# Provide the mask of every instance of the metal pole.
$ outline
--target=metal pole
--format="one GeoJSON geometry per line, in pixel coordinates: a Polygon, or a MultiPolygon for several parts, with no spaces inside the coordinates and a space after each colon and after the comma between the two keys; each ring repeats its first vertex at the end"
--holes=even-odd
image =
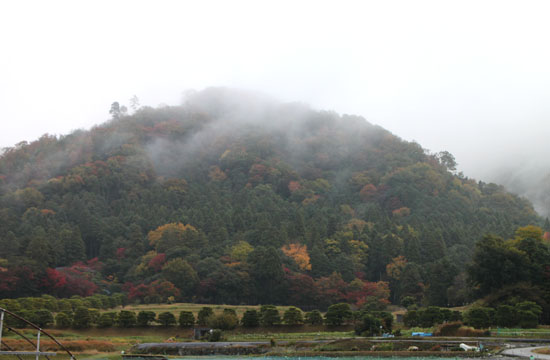
{"type": "Polygon", "coordinates": [[[3,324],[4,317],[4,313],[3,309],[0,313],[0,347],[1,349],[2,340],[3,324]]]}
{"type": "MultiPolygon", "coordinates": [[[[20,320],[29,325],[33,328],[39,330],[45,334],[47,336],[62,349],[68,354],[70,355],[71,359],[76,359],[74,355],[64,346],[51,335],[47,332],[36,325],[21,317],[14,313],[0,307],[0,311],[4,311],[5,312],[9,315],[15,318],[20,320]]],[[[10,329],[11,331],[15,331],[14,329],[10,329]]],[[[19,335],[23,337],[25,336],[19,335]]]]}
{"type": "Polygon", "coordinates": [[[36,352],[37,352],[36,356],[36,360],[39,360],[39,355],[40,349],[39,351],[40,343],[40,335],[41,331],[39,330],[38,329],[37,339],[37,343],[36,352]]]}
{"type": "MultiPolygon", "coordinates": [[[[23,334],[16,330],[12,328],[8,327],[8,330],[14,333],[19,336],[34,347],[36,345],[30,339],[23,334]]],[[[44,355],[47,360],[49,360],[51,359],[47,356],[49,355],[44,355]]],[[[8,345],[4,343],[4,346],[6,346],[8,345]]]]}

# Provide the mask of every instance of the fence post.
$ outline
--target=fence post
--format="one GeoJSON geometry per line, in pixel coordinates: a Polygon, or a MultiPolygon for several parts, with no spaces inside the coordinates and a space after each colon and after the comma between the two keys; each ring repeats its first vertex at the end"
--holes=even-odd
{"type": "Polygon", "coordinates": [[[4,315],[5,314],[4,310],[1,310],[0,315],[0,348],[1,350],[2,338],[3,327],[4,315]]]}
{"type": "Polygon", "coordinates": [[[40,345],[40,333],[41,333],[40,329],[38,330],[37,339],[36,356],[36,360],[39,360],[39,355],[40,349],[39,351],[40,345]]]}

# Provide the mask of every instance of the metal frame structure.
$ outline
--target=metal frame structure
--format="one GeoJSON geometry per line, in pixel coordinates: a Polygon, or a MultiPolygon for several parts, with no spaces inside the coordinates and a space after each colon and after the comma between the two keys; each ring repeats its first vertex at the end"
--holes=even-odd
{"type": "Polygon", "coordinates": [[[47,360],[50,360],[48,356],[54,356],[58,353],[52,352],[46,352],[40,351],[40,340],[41,334],[45,335],[53,341],[63,350],[69,355],[71,360],[76,360],[74,355],[51,335],[43,329],[29,321],[5,309],[0,308],[0,356],[7,355],[16,356],[18,359],[23,360],[20,355],[35,355],[35,359],[38,360],[40,356],[45,356],[47,360]],[[17,335],[36,348],[36,351],[17,351],[12,349],[2,340],[2,336],[4,328],[4,319],[6,314],[15,318],[23,322],[38,331],[37,334],[36,343],[34,342],[23,334],[8,326],[5,326],[7,330],[12,332],[17,335]],[[2,351],[2,346],[4,346],[8,351],[2,351]]]}

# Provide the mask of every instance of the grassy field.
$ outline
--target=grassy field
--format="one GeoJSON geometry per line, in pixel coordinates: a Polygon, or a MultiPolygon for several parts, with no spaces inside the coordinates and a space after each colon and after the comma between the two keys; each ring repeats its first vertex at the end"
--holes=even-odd
{"type": "MultiPolygon", "coordinates": [[[[79,360],[111,360],[120,359],[121,350],[127,352],[134,344],[152,342],[181,341],[192,341],[192,330],[175,327],[164,328],[157,326],[148,328],[134,328],[126,329],[118,328],[75,330],[62,330],[56,329],[49,331],[75,354],[79,360]]],[[[356,337],[351,326],[331,330],[321,326],[302,326],[291,328],[281,326],[267,329],[245,329],[241,328],[224,332],[224,340],[231,341],[273,341],[277,343],[281,341],[287,341],[292,344],[296,341],[307,340],[329,340],[360,341],[349,339],[356,337]]],[[[550,329],[507,329],[515,333],[528,334],[536,333],[540,337],[550,337],[550,329]]],[[[59,355],[54,358],[60,360],[68,360],[66,356],[58,349],[53,348],[49,349],[47,340],[43,337],[41,350],[57,351],[59,355]]],[[[409,336],[411,331],[423,331],[428,332],[432,329],[417,329],[401,330],[405,338],[409,336]]],[[[24,334],[32,339],[36,337],[35,331],[24,330],[24,334]]],[[[8,341],[18,341],[12,336],[5,336],[3,340],[8,341]]]]}
{"type": "MultiPolygon", "coordinates": [[[[82,355],[114,354],[118,354],[122,351],[128,351],[133,345],[141,343],[160,343],[170,341],[193,341],[193,332],[190,328],[152,326],[147,328],[122,328],[114,327],[101,329],[93,328],[80,330],[72,329],[51,329],[47,331],[52,335],[72,352],[82,355]]],[[[325,327],[304,325],[292,327],[284,326],[276,326],[269,328],[256,328],[250,329],[240,328],[230,331],[224,331],[224,340],[231,341],[288,341],[334,339],[353,337],[354,333],[352,326],[344,326],[329,330],[325,327]]],[[[34,350],[31,346],[12,334],[5,334],[3,341],[7,342],[10,346],[19,350],[34,350]]],[[[41,340],[41,350],[46,351],[56,351],[60,354],[55,359],[62,359],[61,350],[52,342],[43,336],[41,340]]],[[[36,331],[25,328],[22,333],[31,339],[36,339],[36,331]]]]}
{"type": "MultiPolygon", "coordinates": [[[[114,353],[103,353],[85,354],[81,354],[75,355],[78,360],[121,360],[121,355],[119,351],[114,353]]],[[[35,355],[25,355],[20,357],[21,359],[15,356],[2,356],[3,360],[35,360],[35,355]]],[[[61,360],[70,360],[70,356],[59,353],[55,357],[51,357],[50,359],[61,360]]],[[[45,359],[44,357],[40,359],[45,359]]]]}
{"type": "Polygon", "coordinates": [[[534,329],[524,329],[518,328],[502,329],[496,328],[490,329],[491,333],[491,336],[498,337],[510,337],[533,338],[550,338],[550,328],[546,327],[542,327],[534,329]]]}
{"type": "MultiPolygon", "coordinates": [[[[123,350],[127,350],[132,346],[139,343],[152,342],[164,342],[171,338],[177,338],[181,341],[190,341],[192,329],[170,328],[154,327],[156,328],[135,328],[125,329],[117,328],[76,330],[70,329],[64,330],[54,329],[47,331],[51,334],[61,343],[72,352],[92,354],[99,353],[119,353],[123,350]]],[[[7,335],[3,337],[3,341],[13,348],[20,350],[34,350],[30,345],[16,336],[7,335]]],[[[41,349],[44,351],[55,351],[61,354],[62,350],[57,347],[52,341],[43,336],[41,337],[41,349]]],[[[36,331],[27,330],[21,331],[23,334],[34,341],[36,338],[36,331]]]]}
{"type": "Polygon", "coordinates": [[[257,333],[240,333],[228,332],[224,335],[227,341],[269,341],[272,339],[278,341],[287,341],[310,340],[315,340],[336,339],[354,337],[355,333],[352,331],[328,331],[306,332],[274,332],[257,333]]]}
{"type": "MultiPolygon", "coordinates": [[[[190,328],[152,326],[145,328],[124,328],[112,327],[100,329],[94,328],[80,330],[70,329],[49,329],[48,331],[73,352],[79,355],[78,359],[99,360],[111,360],[119,357],[121,351],[127,351],[134,345],[140,343],[175,341],[193,341],[193,332],[190,328]]],[[[231,341],[286,341],[290,342],[304,340],[335,340],[355,337],[352,325],[335,328],[308,325],[298,326],[287,326],[281,325],[268,328],[244,328],[240,327],[231,331],[224,331],[224,340],[231,341]]],[[[207,306],[212,308],[215,313],[220,313],[226,308],[234,309],[240,318],[247,309],[254,309],[259,310],[259,306],[214,305],[185,303],[167,304],[129,305],[122,309],[138,312],[143,310],[152,311],[158,314],[167,311],[172,313],[178,318],[180,311],[190,311],[196,316],[201,308],[207,306]]],[[[550,327],[541,327],[536,329],[491,329],[492,336],[499,337],[519,337],[550,338],[550,327]]],[[[9,333],[4,336],[4,340],[13,344],[15,348],[22,350],[29,346],[9,333]]],[[[401,328],[402,337],[409,337],[413,331],[428,332],[433,332],[433,328],[423,328],[403,329],[401,324],[396,324],[395,328],[401,328]]],[[[59,351],[58,360],[66,359],[53,344],[43,337],[41,349],[46,350],[59,351]]],[[[36,339],[36,331],[27,329],[21,331],[31,339],[36,339]]],[[[281,316],[288,307],[279,306],[281,316]]],[[[105,311],[121,311],[121,307],[105,311]]]]}

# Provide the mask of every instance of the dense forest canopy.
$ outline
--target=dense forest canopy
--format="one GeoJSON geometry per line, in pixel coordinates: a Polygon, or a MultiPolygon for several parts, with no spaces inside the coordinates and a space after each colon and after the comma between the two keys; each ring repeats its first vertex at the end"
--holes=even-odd
{"type": "Polygon", "coordinates": [[[306,308],[325,307],[341,301],[375,308],[407,297],[426,304],[455,305],[471,300],[472,292],[465,277],[476,243],[487,232],[506,239],[512,237],[517,228],[531,224],[544,226],[529,202],[506,191],[502,186],[479,182],[456,173],[454,157],[446,152],[431,154],[415,142],[407,142],[360,117],[313,110],[302,104],[281,103],[259,96],[227,89],[213,88],[189,94],[182,106],[142,107],[129,116],[118,104],[111,109],[112,120],[88,130],[58,137],[46,135],[31,143],[24,142],[5,150],[0,159],[0,298],[48,294],[63,297],[125,291],[133,301],[154,302],[173,299],[217,303],[288,303],[306,308]]]}

